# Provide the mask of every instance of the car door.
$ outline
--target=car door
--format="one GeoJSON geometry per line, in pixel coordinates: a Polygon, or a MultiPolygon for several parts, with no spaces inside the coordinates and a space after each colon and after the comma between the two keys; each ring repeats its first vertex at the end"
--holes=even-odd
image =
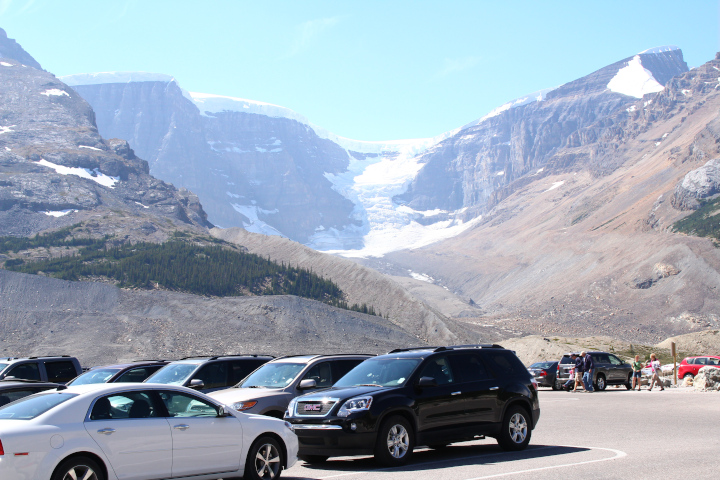
{"type": "Polygon", "coordinates": [[[157,398],[149,391],[131,391],[102,396],[95,400],[90,413],[84,423],[85,429],[106,455],[115,474],[119,480],[154,479],[166,478],[171,475],[172,455],[172,437],[168,421],[164,416],[164,410],[157,398]]]}
{"type": "Polygon", "coordinates": [[[613,354],[606,354],[609,362],[607,366],[608,370],[608,382],[617,384],[620,383],[626,383],[628,380],[628,376],[631,370],[631,367],[613,354]]]}
{"type": "Polygon", "coordinates": [[[166,407],[172,434],[173,449],[172,456],[172,477],[179,477],[237,471],[240,467],[242,451],[242,428],[238,419],[232,416],[218,417],[218,408],[213,404],[192,394],[170,390],[162,390],[159,394],[166,407]]]}
{"type": "Polygon", "coordinates": [[[420,430],[427,434],[433,432],[440,435],[446,434],[464,421],[465,406],[461,399],[462,392],[460,383],[454,373],[446,355],[440,355],[429,358],[421,368],[418,376],[415,381],[425,377],[433,378],[437,382],[437,386],[419,388],[415,403],[415,407],[418,417],[420,430]]]}
{"type": "Polygon", "coordinates": [[[492,375],[479,356],[475,353],[450,354],[449,358],[454,371],[461,379],[459,398],[464,402],[463,409],[464,423],[473,429],[483,430],[494,421],[494,415],[498,402],[498,394],[500,390],[499,382],[492,375]]]}
{"type": "Polygon", "coordinates": [[[11,377],[21,379],[41,381],[41,375],[38,363],[36,362],[29,362],[25,363],[21,363],[14,366],[9,369],[4,378],[11,377]]]}
{"type": "Polygon", "coordinates": [[[695,360],[693,367],[693,374],[696,375],[698,374],[700,369],[705,366],[707,365],[707,357],[697,357],[695,360]]]}

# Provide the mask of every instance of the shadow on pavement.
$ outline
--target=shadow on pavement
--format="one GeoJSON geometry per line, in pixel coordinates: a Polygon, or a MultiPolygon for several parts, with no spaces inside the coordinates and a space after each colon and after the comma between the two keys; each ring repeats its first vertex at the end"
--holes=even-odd
{"type": "MultiPolygon", "coordinates": [[[[439,450],[427,449],[415,450],[410,464],[406,466],[397,468],[379,468],[372,457],[364,457],[329,459],[326,463],[312,465],[299,461],[298,466],[320,472],[330,471],[335,472],[353,472],[362,473],[374,471],[382,472],[389,471],[402,472],[423,471],[437,468],[444,463],[451,463],[453,467],[490,464],[497,465],[513,461],[557,456],[589,451],[588,448],[577,447],[542,445],[531,445],[525,450],[517,452],[504,451],[497,445],[482,444],[464,445],[460,444],[447,447],[439,450]]],[[[312,477],[288,477],[298,480],[310,480],[312,477]]]]}

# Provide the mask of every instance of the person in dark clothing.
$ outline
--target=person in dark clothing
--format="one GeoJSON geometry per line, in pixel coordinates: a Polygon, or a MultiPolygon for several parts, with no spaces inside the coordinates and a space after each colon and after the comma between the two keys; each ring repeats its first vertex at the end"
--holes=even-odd
{"type": "Polygon", "coordinates": [[[581,352],[581,356],[583,359],[583,370],[584,368],[583,382],[586,392],[590,393],[594,391],[593,386],[593,377],[594,363],[591,355],[585,352],[581,352]]]}
{"type": "Polygon", "coordinates": [[[582,381],[584,369],[584,358],[574,354],[570,357],[575,360],[575,366],[574,385],[573,392],[576,392],[578,387],[579,386],[583,385],[582,381]]]}

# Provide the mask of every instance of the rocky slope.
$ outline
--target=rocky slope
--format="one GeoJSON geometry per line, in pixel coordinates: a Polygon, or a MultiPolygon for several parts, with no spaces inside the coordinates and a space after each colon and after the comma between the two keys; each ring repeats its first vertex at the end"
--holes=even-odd
{"type": "Polygon", "coordinates": [[[661,92],[644,97],[577,131],[577,136],[592,139],[559,147],[548,157],[548,164],[559,164],[569,157],[585,157],[571,168],[554,170],[554,174],[518,183],[484,216],[481,224],[460,236],[422,249],[390,254],[383,260],[400,270],[409,267],[473,301],[486,314],[468,322],[503,327],[513,336],[528,333],[583,336],[590,332],[622,338],[632,342],[653,343],[670,336],[719,326],[717,290],[720,286],[720,254],[709,240],[673,233],[672,224],[689,213],[695,199],[714,194],[712,167],[719,154],[720,58],[670,80],[661,92]]]}

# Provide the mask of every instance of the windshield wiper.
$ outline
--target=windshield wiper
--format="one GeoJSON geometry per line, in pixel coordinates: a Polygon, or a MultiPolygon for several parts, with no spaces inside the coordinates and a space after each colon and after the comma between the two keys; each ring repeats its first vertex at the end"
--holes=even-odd
{"type": "Polygon", "coordinates": [[[383,387],[383,385],[375,384],[359,384],[354,386],[366,386],[379,387],[383,387]]]}

